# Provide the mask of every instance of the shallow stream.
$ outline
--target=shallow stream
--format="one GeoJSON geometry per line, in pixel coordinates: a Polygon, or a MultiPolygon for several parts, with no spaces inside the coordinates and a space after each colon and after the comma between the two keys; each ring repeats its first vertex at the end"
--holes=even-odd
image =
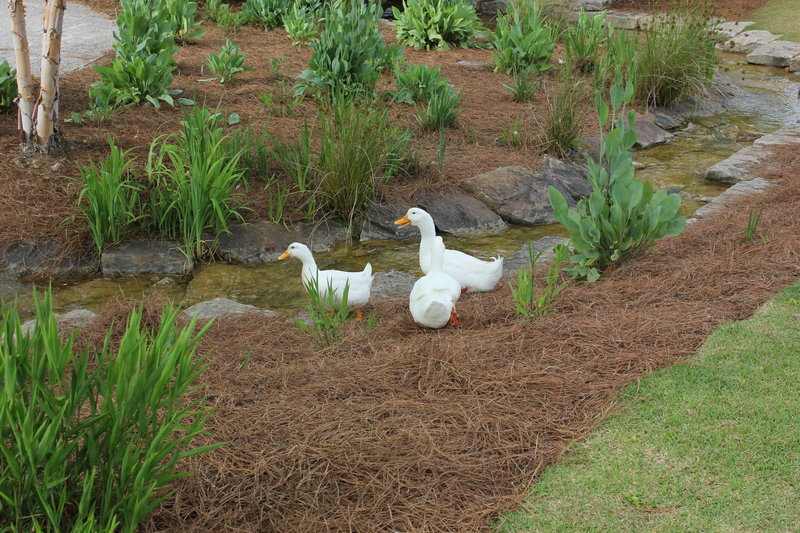
{"type": "MultiPolygon", "coordinates": [[[[636,175],[651,181],[658,187],[681,189],[684,195],[684,215],[690,215],[708,199],[721,193],[725,188],[706,181],[702,176],[706,169],[751,143],[754,139],[800,119],[799,83],[797,76],[791,76],[778,69],[743,65],[741,56],[722,55],[719,76],[738,87],[725,112],[692,120],[673,142],[637,153],[635,159],[640,168],[636,175]]],[[[80,308],[96,310],[114,296],[140,297],[149,291],[161,292],[185,306],[217,297],[226,297],[244,303],[286,312],[301,306],[305,298],[299,281],[301,264],[293,259],[279,262],[248,265],[211,264],[197,269],[192,280],[154,286],[163,276],[143,276],[112,279],[100,278],[69,284],[53,282],[54,305],[58,313],[80,308]]],[[[418,239],[405,241],[370,241],[315,255],[320,268],[360,269],[369,261],[375,272],[397,270],[418,275],[417,253],[418,239]]],[[[564,229],[558,225],[532,227],[513,227],[499,234],[470,237],[445,236],[447,246],[486,258],[496,255],[509,256],[520,250],[526,243],[547,235],[565,235],[564,229]]],[[[21,313],[27,316],[32,313],[32,300],[28,284],[0,279],[0,298],[9,299],[17,296],[21,313]]]]}

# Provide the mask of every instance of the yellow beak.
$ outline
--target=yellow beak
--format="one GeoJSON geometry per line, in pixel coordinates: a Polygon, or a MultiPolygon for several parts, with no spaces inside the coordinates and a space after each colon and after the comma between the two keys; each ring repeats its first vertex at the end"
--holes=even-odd
{"type": "Polygon", "coordinates": [[[404,216],[404,217],[394,222],[394,224],[398,225],[401,227],[406,227],[412,224],[413,223],[409,220],[408,216],[404,216]]]}
{"type": "Polygon", "coordinates": [[[286,251],[285,250],[278,258],[278,260],[282,260],[286,258],[290,257],[289,253],[286,251]]]}

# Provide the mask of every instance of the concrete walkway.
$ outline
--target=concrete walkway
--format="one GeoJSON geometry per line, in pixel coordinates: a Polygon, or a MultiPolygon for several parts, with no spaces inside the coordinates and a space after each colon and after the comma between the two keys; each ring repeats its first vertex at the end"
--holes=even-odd
{"type": "MultiPolygon", "coordinates": [[[[116,28],[115,21],[83,5],[67,0],[63,26],[61,57],[61,73],[82,69],[95,62],[110,50],[114,41],[113,32],[116,28]]],[[[40,72],[44,0],[25,0],[27,34],[31,55],[32,74],[38,78],[40,72]]],[[[6,2],[2,2],[0,20],[0,61],[5,58],[13,67],[15,65],[10,16],[6,2]]]]}

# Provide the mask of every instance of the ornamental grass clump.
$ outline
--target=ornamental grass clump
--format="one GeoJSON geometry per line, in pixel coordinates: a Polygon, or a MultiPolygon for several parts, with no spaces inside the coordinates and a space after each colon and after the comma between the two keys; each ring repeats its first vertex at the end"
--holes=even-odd
{"type": "Polygon", "coordinates": [[[239,163],[242,153],[238,147],[232,150],[223,129],[221,114],[201,107],[184,114],[180,132],[156,138],[151,145],[147,168],[150,192],[150,211],[153,225],[159,234],[183,240],[185,255],[189,258],[202,256],[207,252],[214,250],[219,233],[228,232],[228,224],[234,220],[241,220],[242,199],[236,192],[237,187],[243,183],[244,171],[239,163]]]}
{"type": "Polygon", "coordinates": [[[402,10],[393,7],[398,42],[419,49],[447,50],[454,47],[464,48],[476,45],[476,38],[482,30],[482,25],[471,0],[404,0],[402,10]]]}
{"type": "Polygon", "coordinates": [[[97,163],[90,159],[89,165],[79,167],[80,178],[79,182],[81,189],[77,201],[81,214],[89,229],[98,252],[101,254],[106,244],[120,242],[132,228],[135,222],[141,218],[138,204],[141,187],[133,177],[130,167],[134,160],[129,157],[130,150],[124,151],[114,144],[113,138],[109,137],[110,154],[107,158],[97,163]]]}
{"type": "Polygon", "coordinates": [[[552,66],[549,61],[556,43],[554,31],[545,25],[539,4],[535,2],[530,5],[522,5],[517,1],[509,4],[508,14],[499,14],[493,38],[493,46],[495,53],[492,58],[496,65],[495,70],[510,73],[525,70],[543,72],[549,70],[552,66]]]}
{"type": "Polygon", "coordinates": [[[587,157],[588,170],[586,174],[593,191],[588,198],[581,199],[574,210],[569,209],[566,199],[557,189],[549,187],[549,195],[555,219],[567,228],[574,249],[569,258],[570,265],[564,271],[589,281],[598,279],[603,270],[613,263],[626,260],[652,246],[655,241],[666,236],[677,236],[685,227],[685,220],[680,214],[681,196],[661,190],[654,193],[652,184],[635,178],[631,151],[636,141],[636,134],[633,128],[635,112],[625,113],[625,107],[633,99],[634,89],[633,85],[621,86],[621,78],[610,88],[611,114],[599,91],[595,93],[596,106],[601,130],[611,123],[611,130],[601,137],[599,161],[587,157]]]}
{"type": "Polygon", "coordinates": [[[169,484],[186,475],[177,468],[179,460],[215,449],[221,444],[195,447],[194,438],[206,434],[204,426],[210,414],[199,400],[186,399],[206,367],[203,357],[196,356],[198,343],[211,324],[196,332],[195,320],[180,330],[174,325],[179,310],[165,307],[159,326],[153,330],[143,329],[141,308],[129,316],[124,333],[116,343],[110,330],[100,351],[75,348],[73,335],[65,338],[60,335],[49,291],[41,302],[34,291],[36,322],[32,329],[23,333],[17,307],[0,303],[0,486],[0,520],[4,531],[75,532],[115,531],[134,533],[143,519],[169,495],[169,484]]]}
{"type": "Polygon", "coordinates": [[[582,9],[575,24],[566,31],[563,37],[563,44],[572,68],[584,73],[593,72],[602,46],[607,42],[609,35],[612,31],[612,27],[606,23],[606,12],[604,11],[590,16],[582,9]]]}
{"type": "Polygon", "coordinates": [[[671,13],[657,21],[636,48],[637,100],[646,105],[667,106],[707,90],[711,83],[716,66],[716,55],[715,48],[718,38],[716,33],[708,21],[713,14],[713,2],[706,0],[698,2],[682,0],[671,13]]]}

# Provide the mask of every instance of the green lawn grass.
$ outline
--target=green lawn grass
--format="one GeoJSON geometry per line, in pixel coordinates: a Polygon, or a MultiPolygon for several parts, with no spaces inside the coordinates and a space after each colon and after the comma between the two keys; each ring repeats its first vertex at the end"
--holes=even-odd
{"type": "Polygon", "coordinates": [[[747,29],[761,29],[770,31],[773,33],[782,35],[781,39],[800,42],[800,0],[769,0],[765,6],[746,17],[747,20],[756,22],[756,25],[747,29]]]}
{"type": "Polygon", "coordinates": [[[625,389],[621,401],[621,413],[604,423],[594,436],[572,448],[559,463],[545,472],[534,486],[525,510],[504,518],[497,530],[504,532],[800,532],[800,282],[765,305],[749,320],[721,326],[691,361],[654,374],[625,389]]]}

